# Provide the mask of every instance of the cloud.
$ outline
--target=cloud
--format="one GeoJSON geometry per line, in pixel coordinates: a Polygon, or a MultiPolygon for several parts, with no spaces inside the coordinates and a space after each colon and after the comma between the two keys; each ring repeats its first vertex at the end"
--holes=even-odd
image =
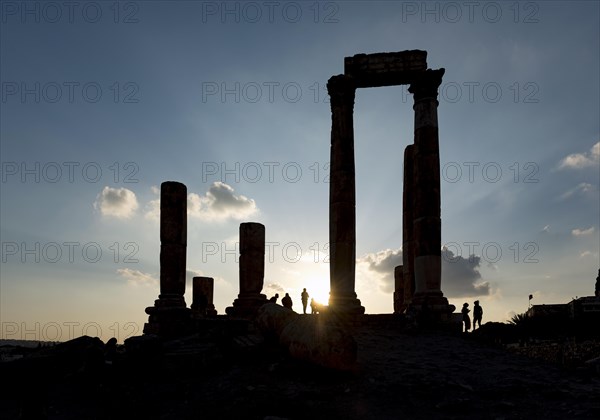
{"type": "Polygon", "coordinates": [[[118,269],[117,272],[119,275],[126,279],[129,285],[136,286],[140,286],[140,285],[153,287],[159,285],[159,280],[149,274],[136,270],[127,268],[123,269],[118,269]]]}
{"type": "Polygon", "coordinates": [[[466,259],[461,256],[455,256],[453,252],[446,248],[442,249],[442,290],[447,297],[466,297],[488,295],[491,293],[489,282],[481,282],[482,278],[478,269],[480,266],[481,258],[472,254],[466,259]]]}
{"type": "MultiPolygon", "coordinates": [[[[205,221],[223,221],[228,219],[241,220],[245,219],[259,211],[254,200],[241,195],[234,194],[234,189],[227,184],[220,182],[214,182],[204,196],[196,193],[189,193],[187,199],[187,210],[189,216],[205,221]]],[[[159,220],[160,216],[160,199],[158,198],[147,203],[145,211],[145,218],[152,220],[159,220]]],[[[154,194],[160,195],[160,190],[156,187],[151,187],[154,194]]]]}
{"type": "Polygon", "coordinates": [[[285,295],[285,290],[280,284],[276,283],[269,283],[265,288],[265,292],[266,292],[268,291],[272,293],[265,293],[269,296],[273,295],[277,293],[281,296],[285,295]]]}
{"type": "Polygon", "coordinates": [[[106,186],[97,197],[94,203],[94,208],[100,211],[103,216],[115,217],[121,219],[127,219],[133,216],[138,207],[138,202],[134,192],[125,188],[113,188],[106,186]]]}
{"type": "Polygon", "coordinates": [[[378,278],[380,287],[383,292],[390,293],[394,291],[394,280],[393,275],[395,267],[402,264],[402,249],[392,250],[391,248],[374,253],[367,254],[357,259],[357,265],[360,265],[359,270],[365,271],[366,276],[378,278]]]}
{"type": "Polygon", "coordinates": [[[576,194],[585,195],[587,195],[591,193],[595,190],[595,188],[592,184],[588,183],[582,182],[575,187],[567,191],[560,196],[559,195],[559,200],[564,200],[576,194]]]}
{"type": "Polygon", "coordinates": [[[193,193],[188,194],[188,212],[191,216],[207,221],[213,221],[230,219],[241,220],[246,218],[254,214],[258,211],[255,201],[242,195],[235,195],[232,187],[222,182],[214,182],[204,196],[193,193]]]}
{"type": "Polygon", "coordinates": [[[596,254],[588,250],[585,250],[579,254],[579,258],[583,259],[584,258],[591,257],[595,257],[596,254]]]}
{"type": "MultiPolygon", "coordinates": [[[[447,297],[464,297],[490,295],[491,291],[489,282],[483,282],[479,270],[481,258],[473,255],[466,259],[461,256],[455,256],[449,249],[445,248],[442,251],[442,290],[447,297]]],[[[385,292],[392,292],[394,288],[394,282],[393,275],[395,267],[402,264],[402,249],[387,249],[375,253],[367,254],[357,259],[358,270],[368,277],[377,279],[380,289],[385,292]]]]}
{"type": "Polygon", "coordinates": [[[196,270],[192,270],[188,269],[187,271],[186,269],[186,283],[190,283],[193,281],[193,277],[199,277],[203,276],[203,273],[200,271],[196,270]]]}
{"type": "Polygon", "coordinates": [[[588,152],[571,154],[566,157],[562,159],[559,165],[559,169],[581,169],[598,165],[600,162],[600,142],[596,142],[588,152]]]}
{"type": "Polygon", "coordinates": [[[542,230],[542,232],[549,232],[550,230],[550,225],[545,225],[542,230]]]}
{"type": "Polygon", "coordinates": [[[587,229],[581,229],[577,228],[572,230],[571,232],[573,236],[585,236],[589,235],[593,233],[595,229],[593,225],[592,227],[591,227],[587,229]]]}

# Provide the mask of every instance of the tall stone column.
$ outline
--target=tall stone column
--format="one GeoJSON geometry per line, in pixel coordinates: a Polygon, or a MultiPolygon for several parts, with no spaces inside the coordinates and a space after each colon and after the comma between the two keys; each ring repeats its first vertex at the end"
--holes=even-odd
{"type": "Polygon", "coordinates": [[[413,108],[415,113],[414,142],[414,196],[413,225],[415,244],[414,270],[415,276],[415,292],[411,303],[416,306],[425,304],[433,310],[439,312],[447,312],[450,307],[441,290],[441,219],[439,142],[437,112],[438,103],[437,98],[437,92],[442,80],[445,69],[433,70],[429,69],[424,72],[410,85],[409,90],[414,96],[414,103],[413,108]]]}
{"type": "Polygon", "coordinates": [[[403,266],[401,265],[395,267],[394,274],[394,313],[402,313],[405,308],[404,302],[405,286],[403,278],[403,266]]]}
{"type": "Polygon", "coordinates": [[[240,292],[232,307],[226,308],[226,313],[233,316],[248,317],[254,316],[259,308],[267,302],[266,296],[261,293],[264,282],[265,232],[265,226],[259,223],[248,222],[240,224],[239,236],[240,240],[239,279],[240,292]]]}
{"type": "Polygon", "coordinates": [[[161,242],[160,259],[160,294],[153,307],[146,308],[146,312],[149,316],[149,321],[145,325],[143,332],[168,336],[180,334],[187,332],[190,326],[190,309],[186,307],[184,296],[186,284],[186,257],[187,235],[187,188],[183,183],[169,181],[161,183],[160,218],[160,238],[161,242]]]}
{"type": "Polygon", "coordinates": [[[193,278],[193,287],[192,291],[193,295],[193,302],[191,306],[192,312],[195,316],[216,316],[217,312],[213,303],[214,287],[214,279],[211,277],[206,277],[198,276],[193,278]]]}
{"type": "Polygon", "coordinates": [[[329,238],[330,244],[330,293],[329,304],[332,311],[339,313],[359,314],[365,312],[355,292],[356,229],[355,202],[355,173],[353,123],[353,110],[356,86],[354,81],[350,76],[338,75],[330,78],[327,84],[332,114],[330,172],[329,238]]]}
{"type": "Polygon", "coordinates": [[[403,260],[404,304],[409,306],[415,290],[414,265],[415,252],[414,245],[413,216],[415,187],[414,186],[414,145],[411,144],[406,147],[404,153],[403,188],[403,248],[403,260]]]}

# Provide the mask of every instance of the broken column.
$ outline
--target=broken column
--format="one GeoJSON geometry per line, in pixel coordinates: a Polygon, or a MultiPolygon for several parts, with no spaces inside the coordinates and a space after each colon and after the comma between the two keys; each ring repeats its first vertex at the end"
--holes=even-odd
{"type": "Polygon", "coordinates": [[[401,265],[395,267],[394,274],[394,296],[393,294],[394,302],[394,313],[401,313],[405,310],[404,300],[405,302],[404,293],[405,293],[403,277],[403,266],[401,265]]]}
{"type": "Polygon", "coordinates": [[[239,283],[240,291],[238,297],[234,302],[232,307],[225,308],[228,315],[243,317],[251,317],[255,315],[258,308],[267,302],[266,296],[261,293],[264,282],[265,233],[265,226],[259,223],[248,222],[240,224],[239,234],[240,246],[239,273],[239,283]]]}
{"type": "Polygon", "coordinates": [[[329,306],[331,311],[341,314],[363,314],[364,310],[360,303],[355,292],[355,248],[356,244],[355,197],[355,175],[353,121],[353,110],[356,86],[353,78],[345,75],[338,75],[330,78],[327,84],[331,107],[332,117],[330,170],[329,238],[330,242],[330,291],[329,306]]]}
{"type": "Polygon", "coordinates": [[[411,144],[406,147],[404,153],[403,188],[403,236],[402,240],[403,262],[404,300],[403,304],[407,307],[410,303],[415,290],[414,269],[414,243],[413,220],[414,192],[414,169],[413,165],[414,155],[414,145],[411,144]]]}
{"type": "Polygon", "coordinates": [[[214,279],[209,277],[196,276],[198,277],[193,277],[193,302],[191,306],[193,315],[202,317],[209,316],[216,316],[217,312],[213,303],[214,279]]]}
{"type": "Polygon", "coordinates": [[[409,91],[414,97],[415,124],[414,129],[414,197],[413,217],[415,289],[411,304],[416,307],[427,305],[432,311],[449,315],[454,309],[443,296],[441,289],[441,222],[439,140],[437,114],[437,92],[442,80],[445,69],[434,70],[428,69],[411,83],[409,91]]]}
{"type": "Polygon", "coordinates": [[[160,216],[160,238],[161,242],[160,259],[160,294],[153,307],[146,308],[149,319],[144,328],[144,333],[168,336],[179,335],[190,331],[190,309],[186,307],[184,297],[186,282],[187,213],[187,188],[183,183],[169,181],[161,183],[160,216]]]}

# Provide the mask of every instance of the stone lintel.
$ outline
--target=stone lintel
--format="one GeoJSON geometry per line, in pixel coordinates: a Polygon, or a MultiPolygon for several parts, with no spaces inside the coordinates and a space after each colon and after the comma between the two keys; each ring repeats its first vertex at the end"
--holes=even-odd
{"type": "Polygon", "coordinates": [[[418,75],[427,69],[427,52],[420,50],[406,50],[408,51],[367,54],[358,54],[344,59],[344,71],[345,75],[350,76],[354,79],[357,88],[372,87],[389,86],[405,84],[409,84],[418,78],[418,75]]]}

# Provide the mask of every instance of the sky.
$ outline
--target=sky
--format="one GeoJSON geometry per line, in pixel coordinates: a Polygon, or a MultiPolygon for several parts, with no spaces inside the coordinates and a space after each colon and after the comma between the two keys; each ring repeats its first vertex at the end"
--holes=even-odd
{"type": "MultiPolygon", "coordinates": [[[[159,296],[159,185],[165,181],[182,181],[188,188],[187,304],[191,304],[191,278],[198,275],[215,278],[214,304],[221,315],[238,294],[238,235],[240,222],[258,222],[266,225],[265,295],[290,293],[298,311],[302,288],[324,303],[329,291],[328,236],[328,168],[331,120],[326,84],[331,76],[343,73],[344,57],[360,53],[426,50],[429,69],[445,68],[438,107],[442,206],[442,291],[453,305],[480,300],[486,321],[505,321],[531,304],[565,303],[578,296],[592,296],[600,262],[600,54],[599,3],[594,1],[486,2],[286,2],[119,1],[37,2],[0,2],[0,151],[1,157],[0,210],[2,258],[0,268],[0,338],[63,341],[84,334],[122,340],[141,333],[148,316],[143,312],[159,296]]],[[[405,86],[358,89],[354,107],[357,213],[356,291],[367,313],[392,313],[393,269],[402,262],[402,185],[404,148],[413,142],[412,97],[405,86]]]]}

